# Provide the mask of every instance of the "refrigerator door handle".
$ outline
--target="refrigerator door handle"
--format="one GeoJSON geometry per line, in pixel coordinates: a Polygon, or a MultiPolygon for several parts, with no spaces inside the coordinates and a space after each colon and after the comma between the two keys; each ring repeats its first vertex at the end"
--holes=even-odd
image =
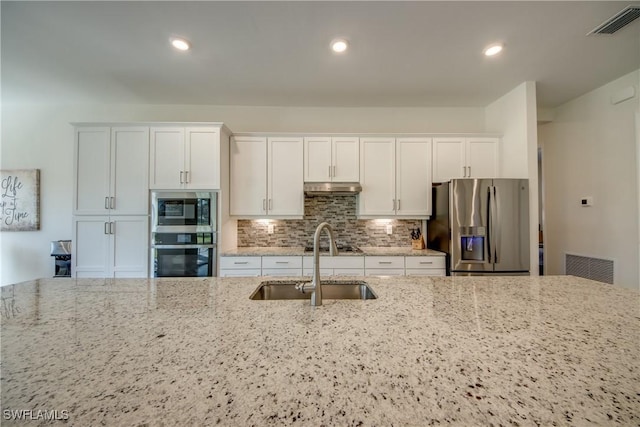
{"type": "Polygon", "coordinates": [[[493,241],[493,235],[492,237],[493,229],[493,225],[492,221],[493,217],[492,212],[492,186],[487,187],[487,228],[486,232],[487,244],[488,255],[487,260],[488,263],[492,263],[493,255],[493,247],[492,249],[493,241]]]}
{"type": "Polygon", "coordinates": [[[491,226],[490,230],[491,242],[491,256],[493,259],[493,263],[499,263],[500,242],[499,244],[500,236],[500,230],[498,212],[498,194],[496,186],[491,186],[490,189],[492,196],[490,199],[491,206],[490,208],[491,212],[490,217],[491,226]]]}

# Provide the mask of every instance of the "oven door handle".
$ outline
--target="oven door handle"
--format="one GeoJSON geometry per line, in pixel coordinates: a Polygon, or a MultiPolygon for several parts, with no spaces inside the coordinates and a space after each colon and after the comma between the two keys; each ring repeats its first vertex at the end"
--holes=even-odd
{"type": "Polygon", "coordinates": [[[196,244],[192,245],[151,245],[152,249],[201,249],[199,248],[205,249],[209,249],[216,248],[216,245],[213,244],[209,245],[205,245],[196,244]]]}

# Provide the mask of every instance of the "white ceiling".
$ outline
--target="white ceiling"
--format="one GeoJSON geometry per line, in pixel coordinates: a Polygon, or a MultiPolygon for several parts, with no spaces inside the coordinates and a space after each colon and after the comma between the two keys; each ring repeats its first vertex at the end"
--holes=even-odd
{"type": "Polygon", "coordinates": [[[612,36],[585,36],[589,31],[628,5],[626,1],[513,2],[503,1],[396,2],[205,2],[168,1],[162,2],[1,2],[1,73],[3,102],[58,102],[302,106],[485,106],[527,79],[537,81],[539,107],[554,107],[640,67],[640,19],[612,36]],[[182,35],[191,41],[194,49],[186,54],[173,51],[167,43],[171,35],[182,35]],[[329,52],[329,41],[337,36],[347,37],[352,46],[346,55],[336,55],[329,52]],[[483,57],[483,47],[495,41],[505,42],[505,50],[498,58],[483,57]]]}

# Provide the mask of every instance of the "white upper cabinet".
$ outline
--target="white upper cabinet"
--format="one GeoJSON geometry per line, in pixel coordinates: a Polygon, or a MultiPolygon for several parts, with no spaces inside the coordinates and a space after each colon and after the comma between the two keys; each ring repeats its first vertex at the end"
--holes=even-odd
{"type": "Polygon", "coordinates": [[[303,173],[303,139],[299,137],[234,136],[231,143],[230,158],[230,215],[242,217],[302,217],[304,212],[303,173]]]}
{"type": "Polygon", "coordinates": [[[321,136],[304,138],[304,182],[357,182],[359,179],[359,138],[347,136],[339,137],[321,136]]]}
{"type": "Polygon", "coordinates": [[[432,183],[431,179],[432,155],[431,138],[413,137],[396,138],[396,215],[414,218],[422,218],[431,214],[431,195],[432,183]]]}
{"type": "Polygon", "coordinates": [[[148,210],[149,131],[147,127],[75,127],[74,215],[146,215],[148,210]]]}
{"type": "Polygon", "coordinates": [[[234,136],[231,141],[230,152],[230,215],[239,216],[266,215],[267,169],[267,137],[258,137],[234,136]]]}
{"type": "Polygon", "coordinates": [[[151,127],[150,172],[150,188],[155,189],[220,189],[220,128],[208,126],[198,126],[194,127],[151,127]]]}
{"type": "Polygon", "coordinates": [[[493,178],[498,177],[499,145],[499,138],[485,137],[446,137],[433,139],[433,182],[445,182],[457,178],[493,178]]]}
{"type": "Polygon", "coordinates": [[[431,138],[414,137],[391,138],[367,137],[361,139],[361,147],[360,182],[363,188],[359,196],[359,216],[387,218],[391,217],[426,218],[431,214],[430,194],[431,190],[431,138]]]}
{"type": "Polygon", "coordinates": [[[386,217],[395,216],[395,157],[396,153],[395,146],[395,138],[373,137],[362,137],[360,141],[360,182],[363,191],[358,195],[359,203],[359,215],[365,215],[386,217]]]}

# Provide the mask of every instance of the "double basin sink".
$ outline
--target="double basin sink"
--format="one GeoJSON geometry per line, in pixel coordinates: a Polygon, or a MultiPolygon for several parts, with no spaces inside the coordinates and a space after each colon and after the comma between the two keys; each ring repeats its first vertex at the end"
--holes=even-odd
{"type": "MultiPolygon", "coordinates": [[[[274,280],[261,282],[257,289],[250,296],[250,300],[298,300],[311,299],[311,293],[302,293],[294,287],[298,284],[308,282],[308,280],[274,280]]],[[[362,300],[377,299],[376,295],[366,282],[362,281],[344,280],[324,280],[321,282],[323,299],[358,299],[362,300]]]]}

